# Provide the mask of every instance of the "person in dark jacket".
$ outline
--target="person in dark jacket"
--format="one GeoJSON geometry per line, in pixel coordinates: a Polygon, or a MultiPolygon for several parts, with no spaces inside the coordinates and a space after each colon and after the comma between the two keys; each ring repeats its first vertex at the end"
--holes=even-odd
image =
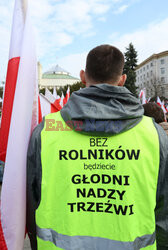
{"type": "Polygon", "coordinates": [[[73,92],[67,103],[60,112],[44,117],[43,122],[36,127],[32,135],[29,146],[27,158],[27,229],[33,250],[42,249],[64,249],[73,250],[77,249],[86,250],[90,249],[101,250],[128,250],[151,249],[168,250],[168,139],[163,129],[150,118],[144,116],[144,109],[137,98],[123,86],[126,80],[126,75],[122,75],[124,64],[123,54],[115,46],[101,45],[90,51],[87,58],[85,71],[81,70],[80,74],[82,82],[86,84],[86,88],[73,92]]]}

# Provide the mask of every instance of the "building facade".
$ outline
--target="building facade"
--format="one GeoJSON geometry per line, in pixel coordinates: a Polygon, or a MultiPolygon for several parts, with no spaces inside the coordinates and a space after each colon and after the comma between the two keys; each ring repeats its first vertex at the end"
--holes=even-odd
{"type": "Polygon", "coordinates": [[[141,89],[145,88],[146,90],[146,95],[148,99],[148,97],[159,96],[163,96],[167,98],[168,98],[168,50],[157,54],[154,54],[145,60],[137,66],[136,71],[136,85],[138,88],[139,93],[141,89]]]}
{"type": "Polygon", "coordinates": [[[40,89],[48,87],[46,88],[50,89],[54,87],[63,87],[67,85],[72,85],[80,81],[79,79],[70,75],[71,74],[57,65],[49,69],[47,72],[43,73],[42,72],[42,67],[39,61],[38,64],[38,81],[39,87],[40,89]]]}

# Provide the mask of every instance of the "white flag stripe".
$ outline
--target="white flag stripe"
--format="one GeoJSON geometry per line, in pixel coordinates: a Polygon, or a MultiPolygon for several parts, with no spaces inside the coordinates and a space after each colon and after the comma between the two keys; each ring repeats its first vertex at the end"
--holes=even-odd
{"type": "Polygon", "coordinates": [[[63,91],[62,93],[60,102],[60,106],[63,107],[64,106],[63,101],[65,97],[64,96],[63,91]]]}
{"type": "Polygon", "coordinates": [[[43,117],[48,114],[51,113],[51,104],[48,100],[44,95],[40,94],[40,101],[41,107],[42,117],[43,117]]]}
{"type": "Polygon", "coordinates": [[[145,91],[142,96],[142,104],[146,104],[146,98],[145,91]]]}
{"type": "Polygon", "coordinates": [[[55,99],[56,97],[56,100],[60,99],[60,97],[57,93],[56,88],[54,86],[53,95],[55,99]]]}
{"type": "Polygon", "coordinates": [[[48,89],[47,87],[45,90],[45,97],[51,102],[49,103],[54,103],[56,99],[53,95],[48,89]]]}
{"type": "Polygon", "coordinates": [[[157,100],[157,104],[158,102],[161,106],[162,104],[162,103],[158,95],[157,100]]]}
{"type": "Polygon", "coordinates": [[[20,1],[15,1],[14,12],[12,26],[11,39],[10,44],[9,59],[20,56],[22,40],[23,39],[23,35],[25,19],[26,12],[27,6],[27,0],[18,0],[20,1]],[[17,36],[16,33],[16,28],[17,30],[17,36]]]}
{"type": "Polygon", "coordinates": [[[57,98],[57,92],[55,87],[54,86],[53,95],[56,100],[57,98]]]}
{"type": "MultiPolygon", "coordinates": [[[[21,27],[23,32],[21,41],[22,40],[21,52],[20,56],[21,56],[15,94],[11,121],[9,135],[7,152],[1,199],[2,226],[7,246],[9,250],[22,250],[24,241],[26,212],[26,158],[28,145],[31,129],[34,86],[36,79],[36,62],[34,41],[30,21],[29,10],[27,9],[24,31],[21,27]]],[[[18,26],[13,27],[17,30],[13,30],[12,34],[15,39],[18,35],[18,26]]],[[[17,0],[15,7],[23,2],[21,0],[17,0]]],[[[17,11],[15,18],[19,18],[17,11]]],[[[19,41],[17,45],[19,46],[19,41]]],[[[21,30],[19,30],[20,34],[21,30]]]]}

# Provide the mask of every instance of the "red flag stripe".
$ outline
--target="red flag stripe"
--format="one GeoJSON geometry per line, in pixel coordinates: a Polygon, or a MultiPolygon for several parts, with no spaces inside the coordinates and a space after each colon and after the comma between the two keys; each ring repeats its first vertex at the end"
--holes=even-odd
{"type": "Polygon", "coordinates": [[[42,114],[41,107],[40,98],[38,95],[38,123],[42,122],[42,114]]]}
{"type": "Polygon", "coordinates": [[[0,160],[5,161],[6,156],[6,152],[8,140],[9,131],[13,104],[16,86],[17,77],[18,73],[20,58],[21,57],[17,57],[10,59],[8,63],[8,67],[6,81],[4,98],[3,102],[2,115],[1,125],[0,132],[0,160]]]}
{"type": "Polygon", "coordinates": [[[60,98],[56,100],[55,101],[55,102],[51,104],[51,113],[54,113],[60,111],[62,108],[60,104],[60,102],[61,98],[60,98]]]}
{"type": "Polygon", "coordinates": [[[63,100],[63,104],[64,106],[67,102],[70,96],[70,91],[69,87],[68,87],[65,98],[63,100]]]}

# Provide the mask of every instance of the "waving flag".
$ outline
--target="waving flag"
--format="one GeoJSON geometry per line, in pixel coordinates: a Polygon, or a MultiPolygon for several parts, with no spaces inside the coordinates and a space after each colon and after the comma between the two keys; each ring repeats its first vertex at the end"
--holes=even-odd
{"type": "Polygon", "coordinates": [[[164,99],[162,102],[159,96],[157,98],[157,103],[162,109],[164,113],[165,120],[167,123],[167,120],[166,115],[168,111],[164,104],[164,99]]]}
{"type": "Polygon", "coordinates": [[[141,99],[143,95],[143,90],[140,90],[139,97],[141,99]]]}
{"type": "Polygon", "coordinates": [[[63,105],[65,105],[67,102],[70,96],[70,88],[68,87],[66,94],[66,95],[63,101],[63,105]]]}
{"type": "Polygon", "coordinates": [[[60,99],[60,96],[58,95],[57,94],[56,88],[54,86],[53,95],[57,101],[57,99],[60,99]]]}
{"type": "Polygon", "coordinates": [[[146,96],[146,89],[145,88],[141,90],[139,96],[142,102],[142,104],[146,104],[147,103],[146,96]]]}
{"type": "Polygon", "coordinates": [[[5,91],[2,115],[2,120],[0,132],[0,153],[1,159],[5,160],[5,168],[2,188],[0,209],[1,213],[0,234],[0,250],[22,250],[23,248],[25,232],[26,202],[26,158],[28,145],[31,132],[38,120],[37,117],[37,113],[38,101],[36,96],[37,92],[36,56],[35,51],[34,37],[32,33],[32,28],[30,22],[29,10],[26,0],[15,0],[12,30],[10,47],[9,60],[7,74],[5,91]],[[32,109],[34,113],[32,116],[32,109]],[[6,151],[6,145],[7,147],[7,154],[6,151]],[[6,154],[6,161],[5,158],[5,152],[6,154]]]}
{"type": "Polygon", "coordinates": [[[147,103],[149,103],[151,99],[151,98],[150,96],[147,100],[147,103]]]}
{"type": "Polygon", "coordinates": [[[45,97],[52,103],[54,103],[56,99],[52,93],[47,89],[49,88],[45,88],[45,97]]]}
{"type": "Polygon", "coordinates": [[[159,97],[157,97],[157,103],[161,108],[162,104],[162,103],[159,97]]]}
{"type": "Polygon", "coordinates": [[[41,111],[42,117],[50,113],[59,112],[57,111],[61,110],[62,107],[60,105],[60,99],[58,99],[53,102],[50,101],[47,97],[42,94],[40,94],[40,101],[41,111]]]}
{"type": "Polygon", "coordinates": [[[64,105],[64,97],[65,99],[63,92],[62,92],[60,100],[59,104],[60,102],[61,109],[64,105]]]}

